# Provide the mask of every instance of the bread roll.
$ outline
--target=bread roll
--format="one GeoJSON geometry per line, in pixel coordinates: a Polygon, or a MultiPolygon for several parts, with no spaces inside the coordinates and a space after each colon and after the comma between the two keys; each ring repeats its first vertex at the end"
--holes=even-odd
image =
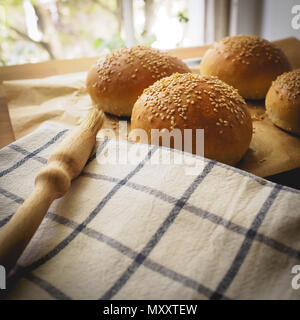
{"type": "Polygon", "coordinates": [[[130,116],[134,104],[141,92],[146,88],[157,80],[170,75],[175,72],[183,73],[190,72],[189,68],[179,59],[159,50],[143,46],[137,46],[130,48],[124,48],[114,51],[103,58],[99,59],[98,63],[89,70],[86,81],[87,90],[95,104],[105,112],[119,116],[130,116]]]}
{"type": "Polygon", "coordinates": [[[145,90],[134,105],[131,120],[131,129],[143,129],[147,132],[148,142],[151,143],[151,129],[161,129],[173,130],[175,128],[179,128],[184,138],[184,129],[192,129],[192,152],[196,154],[196,129],[204,129],[204,156],[231,165],[236,164],[242,157],[245,153],[250,143],[252,135],[252,121],[245,102],[235,89],[215,77],[209,76],[202,76],[190,73],[182,74],[177,73],[168,77],[161,79],[145,90]]]}
{"type": "Polygon", "coordinates": [[[300,69],[298,69],[293,71],[285,73],[279,76],[272,84],[267,94],[266,99],[266,107],[267,113],[272,122],[279,127],[290,132],[300,135],[300,69]]]}
{"type": "Polygon", "coordinates": [[[244,35],[228,37],[220,41],[215,43],[212,48],[206,52],[200,65],[200,73],[204,75],[211,75],[216,76],[220,79],[236,88],[243,97],[247,99],[261,99],[265,98],[267,92],[272,82],[279,75],[291,69],[289,62],[282,50],[266,40],[256,36],[244,35]]]}

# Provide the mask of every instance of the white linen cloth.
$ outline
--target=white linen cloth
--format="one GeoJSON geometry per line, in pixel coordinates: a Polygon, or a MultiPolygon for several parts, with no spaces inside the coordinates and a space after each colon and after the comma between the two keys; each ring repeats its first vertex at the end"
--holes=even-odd
{"type": "MultiPolygon", "coordinates": [[[[278,185],[229,166],[185,153],[184,158],[200,165],[198,174],[188,174],[188,164],[156,164],[153,160],[170,155],[180,155],[178,151],[120,141],[117,145],[114,140],[99,140],[91,157],[81,175],[72,182],[71,188],[65,196],[53,203],[37,232],[20,259],[14,275],[9,282],[5,297],[9,299],[300,299],[300,290],[292,287],[299,282],[292,270],[295,265],[300,265],[300,191],[278,185]],[[129,164],[113,164],[113,149],[130,148],[139,161],[129,164]]],[[[2,228],[33,189],[35,176],[45,164],[49,156],[68,130],[55,124],[45,123],[34,132],[6,147],[0,151],[0,227],[2,228]]]]}

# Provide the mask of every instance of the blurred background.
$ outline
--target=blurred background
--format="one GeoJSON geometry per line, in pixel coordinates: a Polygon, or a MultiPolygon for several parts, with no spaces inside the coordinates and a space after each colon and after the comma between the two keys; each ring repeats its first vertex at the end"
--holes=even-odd
{"type": "Polygon", "coordinates": [[[0,65],[9,65],[43,61],[51,59],[68,59],[95,56],[125,46],[131,46],[139,44],[148,45],[162,49],[170,49],[178,47],[198,46],[211,43],[228,35],[245,34],[253,34],[261,36],[271,41],[292,36],[300,38],[300,2],[292,0],[0,0],[0,65]]]}

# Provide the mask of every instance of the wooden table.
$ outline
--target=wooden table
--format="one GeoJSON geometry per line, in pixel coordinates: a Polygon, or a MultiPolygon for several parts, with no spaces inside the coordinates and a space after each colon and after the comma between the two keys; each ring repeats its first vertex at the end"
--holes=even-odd
{"type": "MultiPolygon", "coordinates": [[[[31,64],[27,64],[10,66],[0,67],[0,82],[7,80],[29,79],[47,77],[47,76],[78,72],[87,71],[92,64],[99,58],[97,57],[93,57],[89,58],[84,58],[68,60],[56,60],[38,63],[35,64],[35,68],[33,69],[31,64]]],[[[14,134],[10,120],[7,104],[4,92],[2,92],[0,86],[0,148],[1,148],[14,141],[14,134]]],[[[293,68],[300,68],[300,61],[299,57],[300,47],[300,41],[295,38],[286,38],[288,39],[279,40],[275,42],[279,47],[281,47],[288,57],[291,63],[293,68]]],[[[288,172],[275,175],[267,178],[272,181],[300,189],[300,169],[296,169],[288,172]]],[[[206,51],[210,46],[206,46],[174,49],[169,51],[181,59],[197,57],[202,57],[206,51]]]]}

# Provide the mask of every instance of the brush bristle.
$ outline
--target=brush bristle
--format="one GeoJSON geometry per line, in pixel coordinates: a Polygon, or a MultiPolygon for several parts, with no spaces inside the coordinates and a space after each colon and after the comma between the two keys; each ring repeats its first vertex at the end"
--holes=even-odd
{"type": "Polygon", "coordinates": [[[104,115],[103,111],[96,108],[92,108],[94,109],[91,109],[83,121],[80,126],[83,128],[93,130],[91,131],[98,132],[102,125],[104,120],[104,115]]]}

